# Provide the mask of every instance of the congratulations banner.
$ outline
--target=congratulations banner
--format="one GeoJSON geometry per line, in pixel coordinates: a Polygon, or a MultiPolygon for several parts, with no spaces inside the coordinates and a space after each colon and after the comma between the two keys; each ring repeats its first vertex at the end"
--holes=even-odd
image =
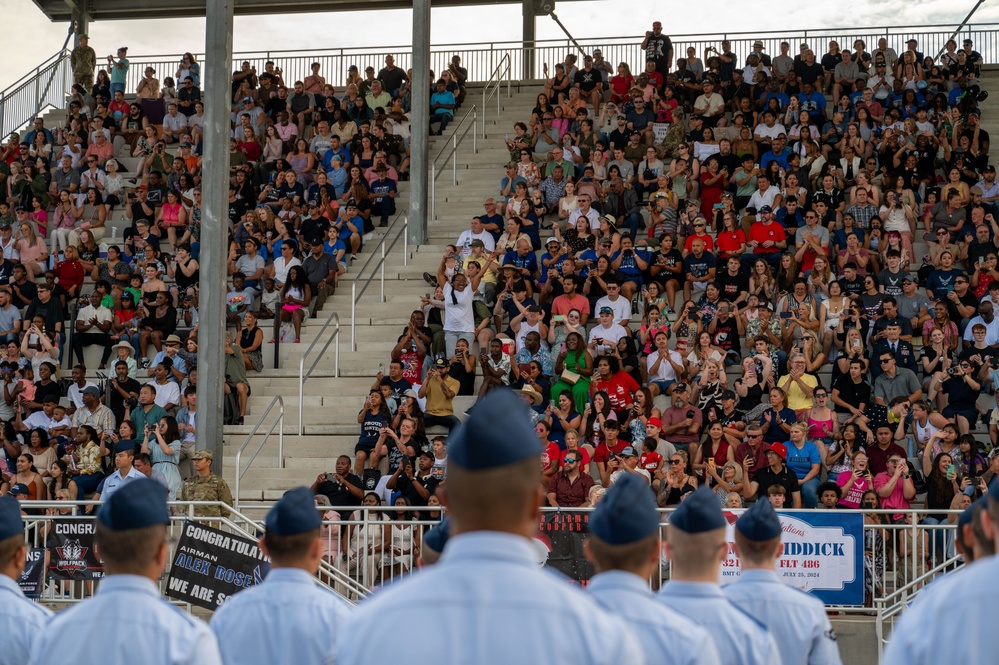
{"type": "Polygon", "coordinates": [[[51,530],[49,538],[49,578],[56,580],[92,580],[101,578],[105,575],[102,563],[95,553],[93,545],[96,521],[89,520],[55,519],[51,523],[51,530]]]}
{"type": "Polygon", "coordinates": [[[216,529],[187,521],[174,555],[167,586],[167,596],[208,609],[214,610],[230,596],[242,589],[261,583],[269,568],[269,563],[259,548],[257,542],[216,529]]]}
{"type": "MultiPolygon", "coordinates": [[[[828,605],[862,605],[864,600],[863,515],[817,510],[780,512],[779,516],[783,529],[782,542],[785,548],[777,561],[777,572],[787,584],[815,596],[828,605]]],[[[724,585],[735,581],[741,573],[740,561],[734,550],[734,522],[740,513],[725,513],[729,523],[727,530],[728,555],[723,563],[720,582],[724,585]]]]}

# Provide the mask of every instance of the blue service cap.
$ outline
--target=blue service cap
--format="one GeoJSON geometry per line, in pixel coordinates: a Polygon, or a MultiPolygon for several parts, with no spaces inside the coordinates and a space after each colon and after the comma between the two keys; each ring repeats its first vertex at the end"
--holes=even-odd
{"type": "Polygon", "coordinates": [[[433,527],[425,533],[423,541],[424,546],[438,553],[442,553],[450,537],[450,522],[449,518],[444,518],[441,522],[433,527]]]}
{"type": "Polygon", "coordinates": [[[167,503],[167,488],[152,479],[140,478],[123,484],[98,510],[97,520],[115,532],[138,529],[158,524],[168,525],[171,520],[167,503]]]}
{"type": "Polygon", "coordinates": [[[266,516],[265,523],[267,530],[276,535],[282,537],[293,536],[320,528],[322,522],[315,503],[314,495],[307,487],[301,486],[286,492],[282,497],[271,509],[266,516]]]}
{"type": "Polygon", "coordinates": [[[716,494],[704,484],[696,490],[686,495],[677,508],[671,515],[669,521],[670,526],[674,527],[686,533],[696,534],[723,528],[727,525],[716,494]]]}
{"type": "Polygon", "coordinates": [[[782,528],[777,514],[769,500],[761,500],[754,503],[752,507],[745,511],[735,523],[735,528],[750,541],[761,542],[772,540],[781,536],[782,528]]]}
{"type": "Polygon", "coordinates": [[[21,515],[21,510],[19,502],[15,499],[8,496],[0,497],[0,541],[5,540],[19,534],[23,534],[24,530],[24,524],[21,515]]]}
{"type": "Polygon", "coordinates": [[[114,454],[131,451],[134,453],[135,447],[135,441],[128,439],[123,440],[115,444],[114,449],[114,454]]]}
{"type": "Polygon", "coordinates": [[[980,506],[985,510],[987,498],[983,496],[975,501],[960,513],[957,521],[959,526],[971,524],[976,507],[980,506]]]}
{"type": "Polygon", "coordinates": [[[15,483],[10,487],[9,494],[12,496],[30,496],[30,489],[27,484],[21,483],[15,483]]]}
{"type": "Polygon", "coordinates": [[[523,399],[511,390],[503,388],[490,391],[475,407],[466,421],[448,441],[448,451],[449,463],[470,471],[482,471],[510,465],[541,454],[542,450],[533,428],[523,399]]]}
{"type": "Polygon", "coordinates": [[[623,474],[605,494],[590,517],[588,530],[599,539],[610,545],[625,545],[639,541],[655,533],[659,527],[659,517],[652,494],[646,481],[633,474],[623,474]]]}

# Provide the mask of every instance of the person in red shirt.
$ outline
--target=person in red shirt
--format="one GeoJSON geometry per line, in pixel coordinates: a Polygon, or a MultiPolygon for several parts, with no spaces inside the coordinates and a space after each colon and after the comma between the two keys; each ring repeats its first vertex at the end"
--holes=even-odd
{"type": "Polygon", "coordinates": [[[787,248],[787,239],[784,227],[774,221],[771,207],[764,205],[759,209],[759,221],[751,225],[747,250],[744,260],[750,266],[758,259],[764,259],[769,263],[774,273],[778,272],[781,253],[787,248]]]}
{"type": "Polygon", "coordinates": [[[602,439],[594,451],[593,461],[596,463],[601,480],[601,485],[609,487],[611,470],[608,463],[612,456],[617,456],[628,446],[628,442],[618,438],[620,431],[620,423],[615,420],[606,420],[602,427],[602,439]]]}
{"type": "Polygon", "coordinates": [[[611,356],[602,356],[596,362],[596,372],[590,386],[591,396],[599,391],[604,391],[608,394],[611,407],[617,415],[619,420],[624,420],[633,403],[633,394],[639,390],[640,386],[628,373],[620,371],[620,363],[617,357],[611,356]]]}
{"type": "Polygon", "coordinates": [[[723,258],[740,257],[746,252],[747,246],[747,241],[745,233],[739,225],[735,211],[726,211],[723,216],[722,222],[723,228],[717,235],[716,241],[718,257],[723,258]]]}
{"type": "MultiPolygon", "coordinates": [[[[642,443],[642,452],[639,458],[639,467],[647,471],[653,478],[661,469],[664,461],[662,455],[657,452],[659,442],[658,438],[646,437],[642,443]]],[[[659,419],[653,418],[649,418],[650,424],[654,419],[658,424],[659,419]]]]}
{"type": "Polygon", "coordinates": [[[694,233],[686,238],[684,245],[684,257],[692,251],[692,244],[695,239],[701,239],[704,243],[704,251],[709,253],[714,251],[714,238],[706,231],[707,223],[703,217],[698,215],[693,222],[694,233]]]}
{"type": "Polygon", "coordinates": [[[589,466],[591,459],[590,455],[585,448],[578,448],[579,438],[578,433],[574,430],[568,430],[565,435],[565,443],[566,447],[561,454],[561,468],[565,468],[565,457],[570,454],[574,453],[581,456],[581,460],[580,469],[582,473],[589,474],[590,470],[589,466]]]}
{"type": "Polygon", "coordinates": [[[83,284],[86,272],[78,257],[76,247],[69,245],[64,249],[64,260],[57,262],[55,270],[58,284],[64,288],[69,296],[74,298],[79,296],[81,288],[83,284]]]}
{"type": "Polygon", "coordinates": [[[541,457],[541,461],[543,477],[543,483],[546,487],[558,469],[561,458],[561,453],[558,444],[548,439],[550,431],[548,424],[543,420],[537,422],[534,427],[536,433],[539,441],[544,451],[541,457]]]}

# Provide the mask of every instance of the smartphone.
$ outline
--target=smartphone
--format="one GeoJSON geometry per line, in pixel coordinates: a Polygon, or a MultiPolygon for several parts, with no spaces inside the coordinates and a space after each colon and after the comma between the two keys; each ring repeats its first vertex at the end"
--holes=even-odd
{"type": "Polygon", "coordinates": [[[789,312],[781,312],[779,316],[783,319],[790,319],[793,313],[789,312]]]}
{"type": "Polygon", "coordinates": [[[717,203],[712,206],[714,210],[719,210],[724,208],[724,204],[720,203],[717,203]]]}
{"type": "Polygon", "coordinates": [[[552,317],[552,321],[556,323],[560,323],[565,321],[566,319],[564,315],[555,315],[552,317]]]}

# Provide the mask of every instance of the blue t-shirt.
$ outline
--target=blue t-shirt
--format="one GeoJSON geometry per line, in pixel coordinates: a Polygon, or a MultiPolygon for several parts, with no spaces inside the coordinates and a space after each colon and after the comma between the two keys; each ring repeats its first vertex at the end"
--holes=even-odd
{"type": "Polygon", "coordinates": [[[800,450],[795,447],[791,441],[786,441],[787,454],[786,465],[795,473],[799,480],[802,480],[810,471],[813,464],[821,464],[821,458],[818,448],[810,441],[806,440],[803,446],[800,450]]]}
{"type": "MultiPolygon", "coordinates": [[[[634,254],[624,255],[617,270],[619,274],[629,277],[634,281],[641,282],[642,272],[637,263],[635,257],[640,251],[642,255],[641,258],[648,264],[648,258],[647,253],[640,249],[634,248],[634,254]]],[[[612,262],[617,260],[624,250],[620,250],[611,257],[612,262]]]]}
{"type": "Polygon", "coordinates": [[[931,272],[926,281],[926,288],[932,292],[935,298],[940,299],[946,298],[948,293],[954,289],[954,282],[957,276],[962,275],[962,271],[953,268],[948,270],[937,269],[931,272]]]}
{"type": "Polygon", "coordinates": [[[550,252],[546,251],[542,256],[539,264],[541,272],[539,283],[543,283],[547,281],[549,271],[551,270],[557,273],[561,271],[562,264],[567,257],[567,254],[561,254],[560,258],[551,265],[546,265],[544,262],[552,259],[553,257],[550,252]]]}
{"type": "Polygon", "coordinates": [[[533,275],[538,268],[538,262],[535,254],[532,250],[522,257],[514,250],[509,250],[504,256],[501,265],[513,265],[519,268],[525,268],[533,275]]]}
{"type": "Polygon", "coordinates": [[[709,270],[716,267],[716,263],[714,255],[705,251],[700,258],[696,257],[693,253],[688,254],[684,259],[684,270],[686,274],[692,275],[696,278],[706,277],[709,270]]]}
{"type": "Polygon", "coordinates": [[[764,411],[764,415],[760,415],[760,424],[763,429],[764,440],[768,443],[773,443],[786,441],[787,434],[780,426],[777,422],[776,415],[780,417],[781,421],[787,423],[793,423],[797,421],[795,412],[788,408],[782,409],[779,414],[775,414],[773,408],[769,407],[764,411]],[[768,428],[765,416],[766,412],[771,414],[771,421],[768,428]]]}

